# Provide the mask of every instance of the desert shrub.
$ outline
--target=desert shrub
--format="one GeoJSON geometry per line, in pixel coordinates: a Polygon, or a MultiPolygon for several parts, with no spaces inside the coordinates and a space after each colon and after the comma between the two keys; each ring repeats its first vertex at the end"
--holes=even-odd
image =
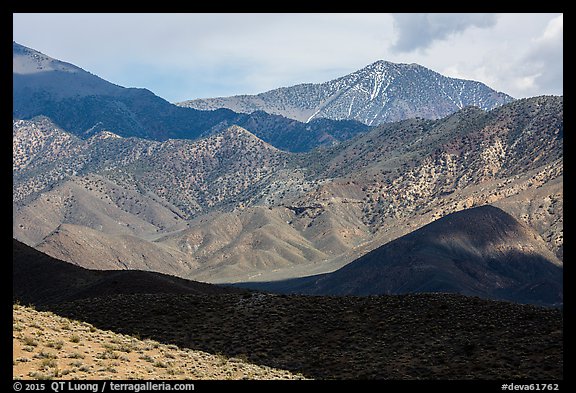
{"type": "Polygon", "coordinates": [[[54,348],[58,350],[62,349],[62,348],[64,344],[65,343],[61,340],[57,340],[59,341],[51,341],[46,344],[46,346],[50,348],[54,348]]]}
{"type": "Polygon", "coordinates": [[[41,361],[40,365],[43,370],[47,368],[55,368],[57,367],[57,363],[55,359],[53,358],[46,358],[41,361]]]}
{"type": "Polygon", "coordinates": [[[21,340],[25,346],[37,347],[38,343],[34,338],[27,336],[25,336],[21,338],[21,340]]]}

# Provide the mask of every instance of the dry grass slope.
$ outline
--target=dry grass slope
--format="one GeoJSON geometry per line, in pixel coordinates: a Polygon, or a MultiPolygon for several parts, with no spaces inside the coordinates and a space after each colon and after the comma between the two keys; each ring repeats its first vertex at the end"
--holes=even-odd
{"type": "Polygon", "coordinates": [[[13,305],[13,379],[114,379],[123,380],[132,379],[165,380],[176,379],[180,380],[191,379],[304,379],[301,375],[282,370],[251,364],[244,359],[227,357],[221,354],[211,354],[203,351],[180,348],[173,344],[163,344],[150,339],[142,340],[136,337],[98,329],[91,324],[61,317],[49,312],[41,312],[29,307],[13,305]]]}

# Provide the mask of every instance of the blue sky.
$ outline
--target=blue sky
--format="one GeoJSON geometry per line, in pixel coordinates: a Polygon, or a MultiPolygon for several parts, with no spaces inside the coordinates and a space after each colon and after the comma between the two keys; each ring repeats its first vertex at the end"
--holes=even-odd
{"type": "Polygon", "coordinates": [[[519,98],[545,94],[563,95],[563,14],[419,14],[347,13],[257,14],[72,14],[38,14],[13,14],[13,40],[60,60],[73,63],[111,82],[127,87],[145,87],[171,102],[196,98],[258,93],[275,88],[302,83],[323,82],[351,73],[379,59],[402,63],[417,63],[448,76],[481,81],[493,88],[519,98]]]}

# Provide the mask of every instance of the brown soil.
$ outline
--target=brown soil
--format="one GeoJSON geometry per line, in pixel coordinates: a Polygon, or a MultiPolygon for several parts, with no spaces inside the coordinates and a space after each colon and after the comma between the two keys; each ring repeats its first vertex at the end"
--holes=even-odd
{"type": "Polygon", "coordinates": [[[173,344],[163,344],[150,339],[142,340],[135,337],[98,329],[88,323],[76,321],[61,317],[49,312],[40,312],[28,307],[13,305],[13,379],[116,379],[120,380],[135,379],[160,380],[180,379],[302,379],[302,375],[296,375],[287,371],[251,364],[244,359],[227,357],[221,354],[212,354],[197,350],[180,348],[173,344]]]}

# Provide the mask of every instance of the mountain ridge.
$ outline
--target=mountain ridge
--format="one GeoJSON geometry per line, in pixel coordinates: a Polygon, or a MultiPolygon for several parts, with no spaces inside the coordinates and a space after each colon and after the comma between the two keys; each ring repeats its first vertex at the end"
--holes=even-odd
{"type": "Polygon", "coordinates": [[[172,104],[148,90],[141,88],[127,88],[111,83],[76,66],[50,57],[34,50],[13,42],[13,119],[28,120],[40,115],[48,117],[61,128],[84,139],[104,129],[124,137],[132,136],[159,141],[171,139],[196,139],[207,136],[233,125],[243,126],[259,137],[281,149],[292,151],[306,151],[321,145],[331,144],[365,131],[368,127],[358,122],[323,121],[306,124],[279,116],[262,113],[253,115],[239,114],[227,109],[204,111],[180,107],[172,104]],[[294,135],[306,135],[306,138],[295,138],[294,135]]]}
{"type": "Polygon", "coordinates": [[[485,204],[497,205],[518,219],[533,225],[552,251],[562,259],[563,241],[563,166],[562,162],[563,118],[562,97],[538,97],[516,101],[486,113],[470,107],[440,120],[413,119],[383,125],[337,146],[299,154],[282,152],[243,131],[238,138],[208,137],[198,141],[176,140],[160,142],[131,138],[97,138],[83,140],[51,126],[49,122],[14,121],[13,236],[71,263],[82,259],[91,268],[105,261],[105,267],[118,266],[116,258],[133,261],[129,266],[147,268],[160,265],[154,259],[165,260],[168,273],[215,282],[234,282],[261,279],[278,279],[333,271],[367,252],[451,212],[485,204]],[[110,247],[113,236],[127,236],[129,247],[110,247]],[[90,240],[95,246],[87,253],[76,247],[90,240]],[[63,223],[76,226],[77,239],[67,226],[55,231],[63,223]],[[138,248],[150,250],[150,259],[141,257],[138,248]]]}
{"type": "Polygon", "coordinates": [[[477,106],[486,111],[513,100],[510,96],[493,90],[480,82],[446,77],[415,63],[407,64],[379,60],[361,69],[336,79],[321,83],[307,83],[275,89],[254,95],[244,95],[191,100],[177,103],[177,105],[204,110],[222,108],[227,108],[237,112],[250,113],[260,110],[284,116],[307,123],[313,119],[324,118],[336,120],[356,120],[371,126],[413,117],[437,119],[470,105],[477,106]]]}

